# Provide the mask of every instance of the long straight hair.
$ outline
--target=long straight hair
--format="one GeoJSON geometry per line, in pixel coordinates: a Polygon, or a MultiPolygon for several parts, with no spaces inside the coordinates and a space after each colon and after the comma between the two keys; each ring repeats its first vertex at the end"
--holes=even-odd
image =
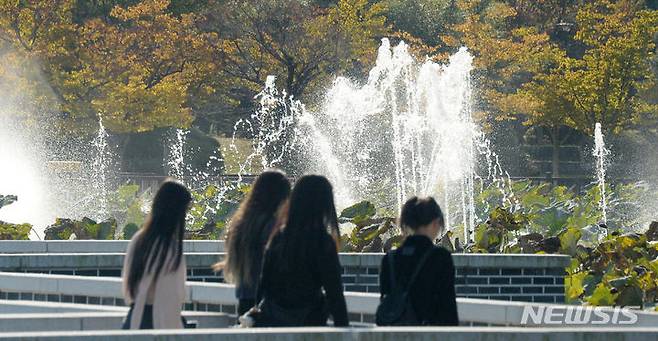
{"type": "Polygon", "coordinates": [[[291,194],[287,222],[282,232],[284,261],[287,265],[298,264],[317,248],[317,241],[320,233],[331,233],[338,248],[340,240],[337,217],[332,186],[326,177],[317,175],[307,175],[302,177],[297,181],[291,194]]]}
{"type": "Polygon", "coordinates": [[[272,226],[277,227],[281,219],[281,210],[290,194],[291,188],[290,182],[283,172],[276,170],[270,170],[262,173],[258,176],[252,186],[251,190],[229,222],[226,259],[222,262],[215,264],[214,269],[224,271],[224,277],[230,282],[240,285],[253,285],[258,279],[251,276],[257,261],[256,257],[262,257],[264,245],[269,239],[271,232],[268,228],[272,226]]]}
{"type": "Polygon", "coordinates": [[[136,297],[138,285],[145,272],[154,272],[156,279],[163,269],[169,253],[172,252],[173,261],[166,271],[175,271],[181,263],[186,214],[192,198],[190,192],[181,183],[171,180],[167,180],[160,187],[155,195],[149,217],[143,226],[141,233],[136,237],[133,257],[127,279],[129,291],[132,297],[136,297]]]}

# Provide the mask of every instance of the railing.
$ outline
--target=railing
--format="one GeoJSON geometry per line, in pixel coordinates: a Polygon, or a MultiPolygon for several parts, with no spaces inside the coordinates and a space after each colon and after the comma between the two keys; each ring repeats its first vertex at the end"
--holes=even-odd
{"type": "MultiPolygon", "coordinates": [[[[22,292],[36,294],[82,295],[87,296],[122,298],[120,278],[106,278],[54,275],[11,273],[0,273],[0,292],[22,292]]],[[[536,310],[543,309],[583,309],[576,306],[500,301],[476,299],[458,298],[458,311],[461,323],[482,324],[505,326],[556,326],[544,321],[536,322],[529,318],[524,325],[522,319],[525,310],[531,308],[536,310]]],[[[215,283],[188,282],[186,290],[186,301],[196,304],[233,305],[237,303],[232,285],[215,283]]],[[[366,315],[373,316],[379,303],[379,294],[345,292],[348,313],[366,315]]],[[[640,311],[634,311],[638,321],[630,326],[635,327],[653,327],[658,326],[658,314],[640,311]]],[[[581,327],[592,327],[601,328],[603,324],[589,322],[581,327]]],[[[614,314],[613,308],[601,308],[604,313],[614,314]]]]}

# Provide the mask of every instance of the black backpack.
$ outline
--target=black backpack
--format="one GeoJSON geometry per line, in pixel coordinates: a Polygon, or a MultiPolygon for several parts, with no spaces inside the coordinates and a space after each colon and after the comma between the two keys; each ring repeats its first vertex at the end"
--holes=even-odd
{"type": "Polygon", "coordinates": [[[388,262],[390,277],[391,289],[389,294],[384,295],[382,300],[376,311],[376,324],[379,326],[416,326],[423,325],[423,321],[419,320],[411,303],[408,293],[410,289],[433,250],[431,247],[422,257],[405,287],[396,285],[397,279],[395,275],[394,257],[395,251],[389,253],[388,262]]]}

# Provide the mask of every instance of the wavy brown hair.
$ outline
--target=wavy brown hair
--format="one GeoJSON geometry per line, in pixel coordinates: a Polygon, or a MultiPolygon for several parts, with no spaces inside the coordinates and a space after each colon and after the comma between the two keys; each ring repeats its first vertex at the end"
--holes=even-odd
{"type": "Polygon", "coordinates": [[[186,214],[192,197],[187,188],[177,181],[167,180],[159,188],[154,198],[150,214],[143,226],[140,234],[136,237],[133,257],[127,278],[127,286],[132,297],[136,296],[138,285],[144,273],[154,271],[156,279],[163,269],[169,252],[173,252],[173,262],[166,271],[175,271],[181,264],[186,214]]]}
{"type": "Polygon", "coordinates": [[[216,271],[223,270],[224,276],[228,281],[240,285],[254,285],[251,275],[257,262],[255,258],[262,256],[263,243],[271,237],[269,229],[273,224],[275,228],[280,226],[286,202],[291,190],[290,182],[284,173],[277,170],[269,170],[260,174],[256,179],[249,193],[229,222],[227,241],[226,257],[224,261],[213,265],[216,271]]]}

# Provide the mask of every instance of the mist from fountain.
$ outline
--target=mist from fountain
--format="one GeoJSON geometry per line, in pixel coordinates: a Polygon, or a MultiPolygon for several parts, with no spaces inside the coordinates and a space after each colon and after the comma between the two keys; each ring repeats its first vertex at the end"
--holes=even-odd
{"type": "Polygon", "coordinates": [[[32,137],[21,123],[11,118],[8,113],[0,112],[0,194],[7,195],[14,195],[18,196],[18,201],[0,210],[0,220],[15,223],[30,223],[34,225],[48,224],[52,223],[50,210],[52,208],[48,197],[44,195],[49,187],[48,177],[44,176],[45,168],[39,157],[42,145],[38,138],[32,137]]]}
{"type": "Polygon", "coordinates": [[[11,107],[6,107],[4,112],[0,112],[0,165],[0,193],[18,195],[18,201],[0,210],[0,219],[12,223],[31,223],[34,228],[31,238],[42,238],[44,229],[55,222],[55,218],[62,217],[78,219],[85,216],[97,220],[107,219],[109,215],[108,202],[108,192],[112,178],[115,159],[107,132],[100,117],[98,129],[93,138],[76,136],[61,136],[47,114],[24,117],[15,114],[11,107]]]}

